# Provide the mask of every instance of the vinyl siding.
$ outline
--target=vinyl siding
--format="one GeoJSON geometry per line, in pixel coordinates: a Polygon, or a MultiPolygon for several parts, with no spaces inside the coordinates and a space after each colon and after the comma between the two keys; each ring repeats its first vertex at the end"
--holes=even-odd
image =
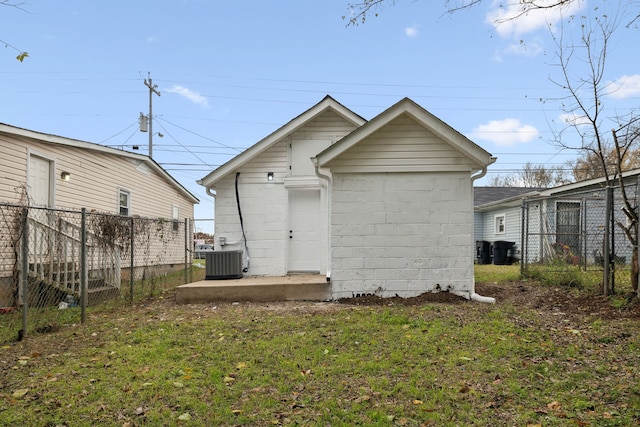
{"type": "Polygon", "coordinates": [[[20,194],[16,189],[27,185],[27,166],[29,153],[41,155],[53,161],[55,166],[54,182],[55,194],[55,207],[69,209],[85,208],[100,212],[119,213],[118,194],[119,189],[130,191],[131,197],[130,214],[145,217],[171,218],[173,205],[178,205],[181,218],[193,218],[193,203],[171,183],[151,169],[145,162],[110,154],[68,146],[34,141],[17,138],[9,140],[6,136],[0,136],[0,149],[2,156],[0,163],[0,201],[16,203],[20,201],[20,194]],[[71,172],[70,181],[62,181],[59,174],[63,171],[71,172]]]}
{"type": "MultiPolygon", "coordinates": [[[[239,168],[238,188],[250,259],[248,275],[259,276],[282,276],[287,274],[288,227],[287,209],[288,203],[288,191],[284,181],[290,177],[290,144],[312,140],[329,140],[334,142],[353,130],[355,126],[329,109],[311,120],[303,126],[275,143],[239,168]],[[274,172],[274,179],[271,183],[267,181],[267,172],[274,172]]],[[[235,173],[226,176],[215,184],[215,250],[244,250],[242,235],[235,193],[235,173]],[[224,237],[231,244],[220,246],[220,237],[224,237]]],[[[321,227],[319,231],[321,240],[321,271],[326,272],[327,233],[326,228],[326,195],[323,188],[321,203],[321,227]]],[[[320,181],[316,179],[303,184],[319,187],[320,181]]]]}
{"type": "Polygon", "coordinates": [[[373,135],[361,141],[332,161],[328,165],[334,173],[354,172],[393,172],[402,171],[406,172],[469,171],[473,166],[469,159],[433,134],[407,115],[402,115],[378,131],[373,135]]]}

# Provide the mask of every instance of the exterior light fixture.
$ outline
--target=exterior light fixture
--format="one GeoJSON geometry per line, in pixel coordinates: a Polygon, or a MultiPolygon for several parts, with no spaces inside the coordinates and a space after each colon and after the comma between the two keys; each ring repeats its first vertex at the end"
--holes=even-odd
{"type": "Polygon", "coordinates": [[[267,175],[267,179],[270,183],[271,182],[274,180],[274,173],[272,172],[268,172],[267,175]]]}
{"type": "Polygon", "coordinates": [[[69,172],[63,171],[61,174],[61,179],[64,181],[69,181],[70,179],[71,173],[69,172]]]}

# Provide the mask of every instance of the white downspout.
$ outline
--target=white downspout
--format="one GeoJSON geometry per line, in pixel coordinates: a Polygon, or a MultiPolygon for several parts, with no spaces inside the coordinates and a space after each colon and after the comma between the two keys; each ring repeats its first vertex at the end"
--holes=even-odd
{"type": "Polygon", "coordinates": [[[320,173],[319,168],[318,161],[316,157],[312,157],[311,160],[314,166],[314,170],[317,177],[326,182],[327,206],[327,262],[326,281],[331,282],[331,213],[331,187],[332,181],[331,176],[320,173]]]}
{"type": "MultiPolygon", "coordinates": [[[[472,279],[472,288],[469,293],[470,300],[478,302],[493,304],[495,303],[495,298],[491,297],[481,296],[475,292],[475,273],[472,279]]],[[[471,176],[471,187],[473,192],[473,185],[475,181],[485,176],[487,172],[488,165],[483,167],[479,174],[471,176]]],[[[496,158],[492,156],[491,163],[495,162],[496,158]]],[[[473,235],[471,244],[473,244],[473,235]]]]}

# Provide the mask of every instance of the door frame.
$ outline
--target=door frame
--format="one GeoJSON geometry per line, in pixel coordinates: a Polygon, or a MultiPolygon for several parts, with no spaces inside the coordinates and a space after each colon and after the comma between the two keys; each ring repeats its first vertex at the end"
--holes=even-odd
{"type": "Polygon", "coordinates": [[[325,242],[326,238],[326,234],[323,230],[325,229],[323,222],[326,215],[323,215],[323,192],[321,186],[310,186],[306,187],[301,187],[289,188],[287,199],[287,224],[285,237],[287,241],[286,248],[286,268],[287,274],[296,273],[322,274],[326,269],[326,262],[323,258],[327,242],[325,242]],[[290,208],[292,199],[295,198],[295,194],[302,192],[313,192],[317,194],[317,224],[315,241],[312,243],[317,246],[317,250],[315,250],[313,255],[315,259],[313,268],[305,269],[301,269],[293,268],[292,255],[292,246],[290,232],[292,229],[293,214],[290,208]]]}

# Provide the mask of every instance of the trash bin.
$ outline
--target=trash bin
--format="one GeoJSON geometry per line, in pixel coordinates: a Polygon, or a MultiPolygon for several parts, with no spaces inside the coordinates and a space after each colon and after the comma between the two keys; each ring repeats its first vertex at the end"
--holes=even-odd
{"type": "Polygon", "coordinates": [[[496,241],[493,245],[493,264],[498,265],[504,265],[508,263],[508,254],[511,250],[515,243],[516,242],[500,241],[496,241]]]}
{"type": "Polygon", "coordinates": [[[490,242],[486,241],[482,241],[478,240],[476,243],[476,248],[477,264],[491,264],[491,247],[490,242]]]}

